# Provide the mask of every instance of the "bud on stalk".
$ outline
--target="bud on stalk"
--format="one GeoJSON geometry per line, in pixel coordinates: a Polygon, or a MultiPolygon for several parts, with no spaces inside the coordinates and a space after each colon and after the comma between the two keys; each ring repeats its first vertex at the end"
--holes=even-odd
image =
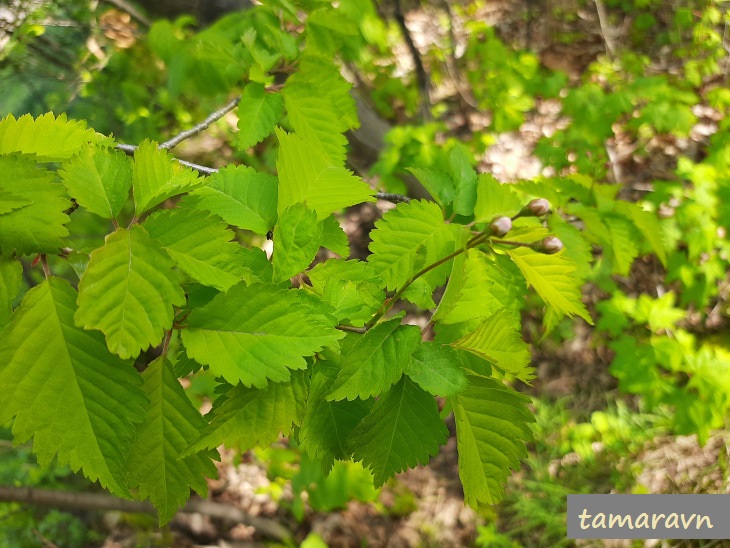
{"type": "Polygon", "coordinates": [[[549,202],[543,198],[532,199],[518,214],[517,217],[528,217],[532,216],[539,217],[546,215],[551,211],[549,202]]]}
{"type": "Polygon", "coordinates": [[[532,249],[538,252],[546,254],[553,254],[557,253],[563,249],[563,245],[562,241],[558,238],[554,236],[549,236],[541,240],[532,244],[532,249]]]}
{"type": "Polygon", "coordinates": [[[508,233],[512,228],[512,223],[510,218],[505,216],[501,216],[493,219],[489,225],[489,228],[494,236],[502,237],[508,233]]]}

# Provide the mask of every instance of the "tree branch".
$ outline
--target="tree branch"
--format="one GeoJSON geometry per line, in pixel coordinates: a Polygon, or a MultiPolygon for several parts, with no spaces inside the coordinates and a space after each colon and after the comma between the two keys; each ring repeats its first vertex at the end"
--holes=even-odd
{"type": "Polygon", "coordinates": [[[422,97],[422,103],[421,107],[423,122],[430,121],[430,99],[428,74],[426,72],[419,52],[406,25],[404,15],[402,11],[400,0],[394,0],[395,12],[395,18],[399,26],[412,57],[415,65],[419,91],[422,97]]]}
{"type": "MultiPolygon", "coordinates": [[[[0,502],[15,502],[45,507],[52,507],[64,509],[97,510],[101,511],[110,510],[132,513],[156,514],[154,507],[148,501],[132,501],[123,499],[104,493],[94,493],[63,491],[43,489],[0,486],[0,502]]],[[[291,539],[291,533],[278,522],[263,517],[250,515],[231,505],[200,499],[190,499],[180,511],[186,513],[197,513],[220,519],[232,524],[245,524],[253,527],[262,534],[270,538],[283,541],[291,539]]]]}
{"type": "Polygon", "coordinates": [[[182,132],[176,136],[160,144],[158,148],[170,150],[183,141],[205,130],[213,123],[235,108],[239,103],[242,96],[238,96],[221,108],[211,114],[202,122],[190,129],[182,132]]]}

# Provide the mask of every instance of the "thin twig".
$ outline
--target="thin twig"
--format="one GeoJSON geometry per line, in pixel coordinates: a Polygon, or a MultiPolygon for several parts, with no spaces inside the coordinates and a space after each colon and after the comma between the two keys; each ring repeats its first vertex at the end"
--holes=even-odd
{"type": "Polygon", "coordinates": [[[208,116],[205,120],[188,130],[184,131],[172,138],[160,144],[158,148],[170,150],[183,141],[207,129],[210,125],[224,116],[238,105],[242,96],[238,96],[221,108],[208,116]]]}
{"type": "Polygon", "coordinates": [[[420,54],[413,40],[409,30],[405,22],[405,18],[402,10],[400,0],[394,0],[395,12],[395,18],[400,28],[415,65],[419,91],[422,97],[422,103],[421,107],[423,122],[431,121],[430,106],[429,81],[427,72],[425,70],[420,54]]]}
{"type": "Polygon", "coordinates": [[[44,274],[45,278],[47,279],[51,277],[52,275],[47,261],[47,257],[46,254],[40,254],[40,260],[44,274]]]}
{"type": "Polygon", "coordinates": [[[375,197],[382,200],[389,201],[395,203],[409,203],[412,199],[403,195],[391,193],[383,192],[377,192],[375,197]]]}
{"type": "Polygon", "coordinates": [[[612,60],[615,59],[616,52],[612,37],[610,35],[611,30],[608,26],[608,19],[606,10],[602,0],[594,0],[597,11],[601,33],[606,47],[607,53],[612,60]]]}
{"type": "MultiPolygon", "coordinates": [[[[0,486],[0,502],[16,502],[38,506],[71,509],[108,511],[110,510],[133,513],[156,514],[154,507],[147,501],[132,501],[123,499],[104,493],[73,492],[31,488],[0,486]]],[[[230,505],[202,499],[190,499],[180,511],[186,513],[197,513],[220,519],[232,524],[242,524],[251,526],[267,537],[283,541],[291,539],[291,533],[278,522],[258,516],[249,515],[240,509],[230,505]]]]}

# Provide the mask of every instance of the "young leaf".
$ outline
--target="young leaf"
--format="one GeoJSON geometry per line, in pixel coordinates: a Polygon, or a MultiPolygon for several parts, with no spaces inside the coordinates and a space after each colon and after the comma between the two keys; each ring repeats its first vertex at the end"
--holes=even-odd
{"type": "Polygon", "coordinates": [[[308,207],[317,211],[317,220],[322,221],[334,212],[351,205],[374,201],[373,192],[368,185],[345,168],[337,166],[316,144],[295,134],[288,134],[282,130],[276,129],[280,145],[277,167],[279,176],[279,199],[277,212],[281,214],[291,205],[306,202],[308,207]]]}
{"type": "Polygon", "coordinates": [[[64,163],[59,173],[63,183],[72,197],[76,200],[79,205],[104,218],[116,218],[121,210],[129,195],[129,191],[132,184],[132,164],[129,158],[122,152],[97,147],[87,146],[82,149],[80,153],[64,163]]]}
{"type": "Polygon", "coordinates": [[[361,460],[373,473],[375,486],[380,487],[390,477],[397,473],[420,464],[425,465],[431,457],[437,453],[440,445],[444,444],[448,438],[448,431],[439,415],[435,399],[404,376],[396,385],[382,395],[375,404],[370,412],[353,431],[348,441],[355,460],[361,460]]]}
{"type": "Polygon", "coordinates": [[[138,489],[137,496],[141,499],[149,498],[158,511],[160,526],[166,524],[190,496],[190,488],[194,489],[204,498],[207,494],[207,484],[204,477],[217,477],[217,470],[208,453],[200,453],[178,459],[179,454],[188,446],[189,440],[197,438],[206,427],[207,423],[190,401],[176,377],[172,367],[164,356],[151,362],[142,375],[144,392],[150,401],[145,422],[137,426],[136,436],[125,465],[129,487],[138,489]]]}
{"type": "Polygon", "coordinates": [[[251,273],[250,269],[245,266],[244,249],[235,242],[231,242],[235,235],[215,216],[189,209],[175,209],[158,211],[146,219],[143,225],[151,237],[161,243],[182,270],[192,278],[205,285],[211,286],[224,291],[251,273]]]}
{"type": "Polygon", "coordinates": [[[408,171],[419,180],[424,187],[437,203],[439,203],[443,208],[453,203],[457,186],[449,174],[443,171],[433,168],[408,168],[408,171]]]}
{"type": "Polygon", "coordinates": [[[185,457],[197,452],[224,444],[228,447],[237,447],[242,453],[256,446],[265,446],[277,440],[280,434],[287,436],[294,425],[300,425],[305,412],[305,403],[307,399],[308,385],[306,374],[300,371],[292,373],[291,380],[285,383],[270,383],[266,389],[256,389],[248,388],[240,384],[234,387],[216,401],[210,414],[210,423],[199,437],[180,456],[185,457]]]}
{"type": "Polygon", "coordinates": [[[372,407],[372,400],[336,401],[328,401],[325,396],[330,390],[340,368],[332,362],[322,361],[315,364],[312,375],[310,392],[307,402],[307,408],[299,432],[300,447],[313,459],[321,461],[325,474],[331,469],[335,459],[346,460],[350,458],[351,452],[347,450],[347,439],[350,434],[372,407]]]}
{"type": "Polygon", "coordinates": [[[54,176],[51,172],[36,167],[36,160],[31,157],[11,155],[0,157],[0,192],[6,192],[14,196],[14,203],[19,204],[19,199],[26,203],[22,207],[14,208],[0,216],[0,255],[8,256],[15,251],[18,255],[36,253],[57,253],[59,247],[63,247],[63,238],[69,234],[64,225],[69,222],[69,217],[63,212],[71,206],[62,186],[53,182],[54,176]]]}
{"type": "Polygon", "coordinates": [[[473,214],[477,196],[477,177],[472,165],[473,159],[468,149],[463,145],[458,144],[452,148],[449,157],[449,162],[451,175],[456,184],[456,189],[453,207],[454,212],[468,217],[473,214]]]}
{"type": "MultiPolygon", "coordinates": [[[[324,99],[310,94],[305,95],[288,93],[285,86],[284,91],[285,102],[288,118],[296,133],[307,141],[315,143],[324,151],[331,162],[335,165],[342,165],[345,161],[347,140],[343,134],[348,128],[333,110],[331,105],[324,99]]],[[[314,89],[309,92],[314,94],[314,89]]]]}
{"type": "Polygon", "coordinates": [[[34,436],[34,449],[40,465],[47,466],[56,453],[60,464],[68,464],[75,472],[81,468],[86,476],[119,496],[130,496],[124,478],[124,461],[135,430],[133,423],[143,420],[146,397],[140,388],[141,378],[133,367],[108,351],[100,334],[83,330],[74,325],[73,317],[76,306],[76,292],[67,281],[52,277],[29,291],[10,322],[0,336],[0,384],[3,388],[0,400],[0,422],[6,423],[15,417],[13,428],[16,443],[24,443],[34,436]]]}
{"type": "Polygon", "coordinates": [[[475,508],[482,504],[496,504],[501,498],[509,470],[519,468],[521,459],[527,456],[525,442],[533,438],[528,424],[535,421],[527,406],[529,398],[493,379],[478,377],[469,377],[470,386],[467,390],[451,399],[456,423],[459,472],[467,504],[475,508]]]}
{"type": "Polygon", "coordinates": [[[383,303],[385,296],[382,286],[382,282],[374,269],[364,262],[355,260],[347,261],[340,259],[330,259],[314,267],[308,274],[314,290],[326,302],[332,306],[339,321],[348,320],[354,326],[363,326],[372,316],[383,303]]]}
{"type": "Polygon", "coordinates": [[[359,336],[357,341],[342,359],[341,368],[336,379],[326,397],[330,400],[354,399],[358,398],[365,399],[378,394],[387,389],[399,379],[409,364],[410,357],[420,340],[420,331],[417,326],[402,325],[400,316],[374,326],[365,335],[359,336]]]}
{"type": "Polygon", "coordinates": [[[22,264],[17,260],[0,258],[0,329],[8,323],[11,315],[13,302],[17,296],[20,289],[22,278],[22,264]]]}
{"type": "Polygon", "coordinates": [[[575,267],[561,254],[547,255],[535,252],[530,249],[520,247],[508,250],[508,254],[523,274],[529,285],[533,286],[542,299],[557,312],[564,315],[578,315],[593,326],[593,321],[580,299],[580,288],[572,275],[575,267]]]}
{"type": "Polygon", "coordinates": [[[334,215],[326,218],[323,222],[322,246],[334,252],[344,259],[350,256],[350,250],[349,241],[347,235],[337,219],[334,215]]]}
{"type": "MultiPolygon", "coordinates": [[[[387,212],[380,221],[376,222],[375,229],[371,233],[370,255],[367,260],[378,272],[389,290],[397,290],[422,268],[444,257],[455,250],[459,227],[445,223],[440,207],[435,202],[419,201],[412,201],[406,204],[400,204],[394,209],[387,212]]],[[[426,277],[432,289],[444,280],[450,270],[450,261],[428,273],[426,277]]]]}
{"type": "Polygon", "coordinates": [[[615,211],[623,215],[633,222],[635,226],[644,237],[664,266],[666,266],[667,257],[666,252],[666,245],[663,239],[663,231],[657,218],[653,213],[643,210],[640,206],[634,203],[619,200],[614,203],[615,211]]]}
{"type": "Polygon", "coordinates": [[[14,152],[36,155],[35,161],[46,162],[60,161],[70,158],[89,142],[102,146],[113,146],[114,140],[86,128],[86,122],[77,120],[67,121],[65,112],[56,118],[50,112],[39,116],[35,121],[29,113],[17,119],[10,113],[0,121],[0,154],[6,154],[14,152]]]}
{"type": "Polygon", "coordinates": [[[466,388],[468,384],[459,355],[452,347],[431,342],[426,342],[418,345],[406,370],[406,374],[424,390],[434,395],[449,397],[457,394],[466,388]]]}
{"type": "Polygon", "coordinates": [[[307,365],[304,357],[311,356],[326,347],[335,345],[346,334],[334,328],[338,320],[330,313],[330,308],[315,297],[302,291],[285,289],[269,284],[246,285],[241,283],[214,298],[210,303],[193,311],[187,319],[188,329],[183,330],[182,337],[189,356],[204,365],[209,365],[214,374],[222,376],[230,383],[265,388],[270,380],[274,382],[289,381],[291,369],[304,369],[307,365]]]}
{"type": "Polygon", "coordinates": [[[245,150],[259,143],[272,132],[283,111],[283,100],[280,94],[266,92],[264,85],[256,82],[250,82],[245,86],[238,108],[238,148],[245,150]]]}
{"type": "Polygon", "coordinates": [[[530,365],[531,356],[528,345],[521,339],[519,318],[503,309],[481,323],[477,329],[453,343],[454,346],[467,350],[491,362],[504,371],[511,373],[527,384],[534,376],[534,372],[530,365]]]}
{"type": "Polygon", "coordinates": [[[135,214],[138,216],[170,197],[184,193],[203,184],[196,172],[183,166],[178,162],[165,150],[157,148],[157,144],[148,140],[144,140],[135,151],[133,170],[133,188],[135,204],[135,214]]]}
{"type": "Polygon", "coordinates": [[[131,229],[119,229],[106,237],[105,245],[92,253],[87,269],[79,284],[78,309],[75,316],[77,324],[87,329],[98,329],[104,332],[110,350],[125,359],[137,356],[140,351],[161,341],[165,330],[171,327],[173,319],[173,306],[183,306],[186,297],[177,282],[177,275],[172,270],[174,263],[158,243],[150,238],[144,228],[136,226],[131,229]]]}
{"type": "Polygon", "coordinates": [[[33,201],[6,190],[0,189],[0,215],[6,214],[18,209],[31,205],[33,201]]]}
{"type": "Polygon", "coordinates": [[[630,222],[623,218],[618,216],[604,215],[603,220],[609,231],[611,244],[606,251],[610,251],[609,255],[613,264],[613,272],[622,276],[627,276],[634,260],[639,252],[637,247],[634,241],[635,237],[634,230],[630,222]]]}
{"type": "Polygon", "coordinates": [[[523,202],[512,189],[512,185],[506,184],[502,184],[495,179],[493,175],[486,173],[478,175],[478,180],[476,204],[474,208],[475,222],[489,222],[497,216],[503,216],[512,217],[522,209],[523,202]]]}
{"type": "Polygon", "coordinates": [[[276,283],[287,280],[306,269],[314,259],[322,241],[323,225],[317,221],[317,214],[302,203],[297,203],[289,207],[280,215],[274,231],[274,252],[273,256],[274,282],[276,283]]]}
{"type": "Polygon", "coordinates": [[[276,177],[263,173],[259,173],[247,166],[228,166],[207,178],[205,186],[192,192],[181,201],[184,205],[192,208],[209,211],[221,217],[228,224],[264,235],[273,228],[277,217],[276,209],[277,205],[278,183],[276,177]]]}

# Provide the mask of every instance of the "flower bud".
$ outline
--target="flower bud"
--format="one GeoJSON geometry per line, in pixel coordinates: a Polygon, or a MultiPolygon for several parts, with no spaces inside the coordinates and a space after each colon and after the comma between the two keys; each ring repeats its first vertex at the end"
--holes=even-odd
{"type": "Polygon", "coordinates": [[[489,229],[491,230],[492,234],[496,236],[501,237],[507,234],[512,228],[512,223],[510,218],[505,216],[501,216],[493,219],[489,225],[489,229]]]}
{"type": "Polygon", "coordinates": [[[558,238],[554,236],[549,236],[541,240],[532,244],[532,248],[536,251],[547,254],[553,254],[557,253],[563,249],[563,242],[558,238]]]}
{"type": "Polygon", "coordinates": [[[540,217],[548,214],[551,210],[549,202],[543,198],[538,198],[530,201],[527,205],[523,207],[518,216],[533,216],[540,217]]]}

